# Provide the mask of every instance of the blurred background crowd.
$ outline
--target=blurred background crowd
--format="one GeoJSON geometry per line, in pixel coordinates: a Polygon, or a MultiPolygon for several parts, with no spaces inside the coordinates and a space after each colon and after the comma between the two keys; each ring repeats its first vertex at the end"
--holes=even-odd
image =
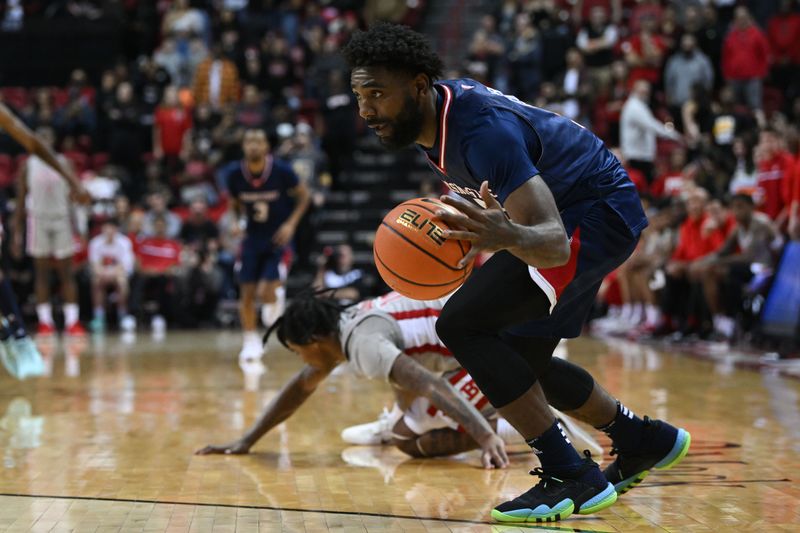
{"type": "MultiPolygon", "coordinates": [[[[33,128],[53,130],[57,149],[67,157],[92,194],[93,204],[77,218],[75,259],[82,296],[82,315],[91,315],[91,269],[86,268],[90,238],[103,233],[124,235],[131,240],[131,308],[183,326],[227,324],[235,317],[236,265],[241,227],[228,213],[223,168],[240,157],[243,129],[265,128],[275,154],[288,160],[313,192],[313,206],[298,230],[290,273],[321,286],[348,287],[348,300],[384,291],[370,271],[369,239],[341,230],[379,200],[369,170],[391,167],[394,155],[375,151],[358,118],[346,67],[337,51],[353,32],[377,19],[402,22],[429,34],[448,64],[448,77],[468,76],[535,105],[563,114],[595,132],[615,151],[638,188],[652,224],[633,258],[605,282],[592,327],[603,333],[639,337],[754,342],[760,311],[785,244],[800,237],[800,3],[795,0],[532,0],[357,1],[289,0],[32,1],[4,0],[0,37],[19,35],[38,25],[80,23],[115,28],[115,56],[48,81],[0,74],[0,98],[33,128]]],[[[25,157],[12,141],[0,136],[0,186],[13,201],[13,183],[25,157]]],[[[31,274],[24,257],[12,258],[11,273],[22,302],[31,291],[31,274]]],[[[431,176],[407,181],[414,195],[441,193],[431,176]]],[[[412,176],[424,171],[424,163],[412,164],[412,176]]]]}

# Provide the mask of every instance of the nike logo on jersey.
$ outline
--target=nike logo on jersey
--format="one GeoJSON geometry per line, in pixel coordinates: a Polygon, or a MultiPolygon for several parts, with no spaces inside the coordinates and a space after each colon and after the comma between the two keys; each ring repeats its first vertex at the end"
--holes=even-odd
{"type": "Polygon", "coordinates": [[[471,85],[467,85],[462,83],[461,86],[462,89],[467,90],[473,89],[476,86],[471,85]]]}
{"type": "MultiPolygon", "coordinates": [[[[479,191],[471,188],[461,186],[457,184],[451,182],[445,181],[445,185],[452,191],[460,195],[468,197],[471,199],[481,207],[485,209],[486,205],[481,196],[479,191]]],[[[491,192],[491,189],[490,194],[497,199],[497,195],[491,192]]]]}

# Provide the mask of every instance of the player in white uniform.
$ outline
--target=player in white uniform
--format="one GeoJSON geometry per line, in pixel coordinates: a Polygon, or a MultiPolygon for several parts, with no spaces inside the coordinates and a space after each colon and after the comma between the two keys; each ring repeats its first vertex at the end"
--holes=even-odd
{"type": "MultiPolygon", "coordinates": [[[[0,271],[0,313],[3,317],[0,321],[0,360],[12,376],[20,379],[42,375],[45,369],[40,353],[28,335],[22,320],[16,299],[8,281],[0,271]]],[[[33,154],[57,171],[68,184],[74,196],[82,202],[88,202],[90,197],[71,170],[60,162],[44,139],[36,135],[4,105],[0,102],[0,128],[25,148],[29,153],[33,154]]],[[[4,234],[0,224],[0,235],[4,234]]]]}
{"type": "MultiPolygon", "coordinates": [[[[55,260],[55,268],[63,291],[65,331],[68,335],[84,335],[85,331],[79,321],[79,309],[77,301],[77,289],[71,261],[75,251],[73,233],[71,195],[70,185],[52,168],[35,154],[27,160],[18,180],[17,195],[18,201],[15,217],[14,253],[21,256],[23,221],[27,220],[27,253],[34,258],[37,313],[39,321],[38,334],[49,335],[55,332],[49,293],[51,266],[51,260],[55,260]]],[[[36,131],[48,146],[52,146],[55,140],[53,129],[43,126],[36,131]]],[[[58,156],[59,164],[71,173],[70,165],[62,156],[58,156]]]]}
{"type": "Polygon", "coordinates": [[[251,429],[239,440],[220,446],[211,445],[199,450],[199,454],[223,453],[232,454],[246,453],[269,430],[289,417],[337,365],[347,361],[356,375],[372,379],[385,379],[395,387],[402,414],[392,427],[390,441],[403,451],[415,457],[450,455],[481,447],[483,467],[505,467],[508,463],[503,440],[494,432],[496,412],[468,374],[459,365],[436,335],[435,322],[446,300],[416,301],[391,293],[344,309],[329,299],[306,295],[296,299],[269,332],[276,331],[280,341],[302,357],[307,364],[282,390],[251,429]]]}
{"type": "Polygon", "coordinates": [[[129,332],[136,329],[136,321],[134,317],[128,314],[129,280],[133,272],[135,260],[132,242],[128,237],[118,231],[118,221],[114,219],[107,219],[103,224],[101,233],[91,239],[89,244],[88,257],[91,269],[92,296],[94,309],[94,317],[90,325],[93,332],[99,333],[105,331],[105,294],[109,288],[115,289],[117,293],[117,312],[120,328],[124,331],[129,332]]]}

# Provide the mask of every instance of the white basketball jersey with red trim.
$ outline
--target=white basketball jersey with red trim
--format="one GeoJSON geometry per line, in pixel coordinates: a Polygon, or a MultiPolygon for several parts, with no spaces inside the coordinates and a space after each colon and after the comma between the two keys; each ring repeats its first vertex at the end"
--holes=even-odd
{"type": "Polygon", "coordinates": [[[436,300],[426,301],[412,300],[395,292],[391,292],[383,296],[362,302],[355,307],[357,315],[375,311],[386,314],[395,319],[403,335],[404,347],[404,352],[409,355],[413,355],[430,352],[436,353],[452,358],[452,353],[448,350],[438,337],[436,333],[435,324],[449,295],[436,300]]]}

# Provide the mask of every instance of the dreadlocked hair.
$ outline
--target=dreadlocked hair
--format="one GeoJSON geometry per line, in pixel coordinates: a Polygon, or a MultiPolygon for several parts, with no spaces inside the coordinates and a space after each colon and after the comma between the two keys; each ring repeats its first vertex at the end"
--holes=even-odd
{"type": "Polygon", "coordinates": [[[443,69],[443,62],[431,48],[429,43],[425,37],[406,26],[384,22],[380,22],[367,30],[355,33],[347,44],[342,48],[342,53],[350,68],[380,66],[395,70],[403,70],[413,75],[423,73],[428,76],[431,82],[441,77],[443,69]]]}
{"type": "Polygon", "coordinates": [[[339,332],[339,321],[341,313],[349,306],[341,306],[332,296],[333,291],[326,289],[321,291],[307,290],[297,295],[286,308],[282,316],[277,319],[270,327],[262,339],[266,345],[271,335],[275,332],[280,343],[287,347],[289,342],[301,346],[309,344],[320,338],[339,332]]]}

